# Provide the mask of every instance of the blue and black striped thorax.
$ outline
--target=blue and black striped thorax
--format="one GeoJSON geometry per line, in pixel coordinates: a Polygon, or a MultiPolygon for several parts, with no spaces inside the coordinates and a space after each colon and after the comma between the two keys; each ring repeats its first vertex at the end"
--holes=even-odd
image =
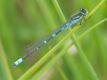
{"type": "Polygon", "coordinates": [[[86,16],[88,12],[83,8],[79,11],[81,12],[75,13],[77,14],[72,15],[69,21],[67,21],[67,23],[62,26],[62,31],[65,30],[65,29],[70,27],[70,26],[79,22],[81,22],[82,19],[86,16]]]}

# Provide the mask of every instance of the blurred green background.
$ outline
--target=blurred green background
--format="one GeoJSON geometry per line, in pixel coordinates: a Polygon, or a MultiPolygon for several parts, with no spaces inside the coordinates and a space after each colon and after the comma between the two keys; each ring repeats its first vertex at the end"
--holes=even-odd
{"type": "Polygon", "coordinates": [[[107,80],[107,23],[106,21],[97,27],[91,30],[89,29],[92,28],[95,24],[99,24],[99,21],[103,21],[102,20],[107,18],[107,1],[105,0],[0,0],[0,80],[18,80],[16,79],[23,80],[55,80],[107,80]],[[72,35],[60,44],[60,46],[59,47],[58,44],[70,31],[68,30],[64,32],[59,35],[54,39],[51,41],[39,51],[39,55],[35,54],[32,55],[32,56],[25,60],[25,62],[18,66],[19,67],[14,68],[11,66],[14,61],[26,54],[24,50],[26,46],[30,44],[30,43],[39,42],[51,33],[57,29],[69,19],[72,14],[77,12],[82,8],[88,9],[89,15],[92,10],[93,12],[89,18],[84,21],[79,30],[76,30],[75,35],[76,36],[71,39],[72,35]],[[53,54],[47,58],[49,58],[43,64],[41,63],[43,62],[42,57],[48,54],[49,50],[53,54]],[[84,32],[87,32],[81,39],[77,40],[84,32]],[[61,57],[56,59],[57,55],[63,54],[61,57]],[[38,63],[37,68],[31,67],[38,63]],[[56,50],[52,51],[54,46],[57,46],[56,50]],[[90,32],[86,31],[90,30],[90,32]],[[69,47],[65,47],[68,46],[69,44],[69,47]],[[42,64],[43,65],[39,66],[41,64],[42,64]]]}

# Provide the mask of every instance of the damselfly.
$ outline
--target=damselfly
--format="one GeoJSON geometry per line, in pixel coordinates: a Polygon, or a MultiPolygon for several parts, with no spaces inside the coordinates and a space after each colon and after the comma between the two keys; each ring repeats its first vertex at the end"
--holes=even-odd
{"type": "Polygon", "coordinates": [[[13,63],[13,66],[17,66],[21,63],[34,52],[37,52],[42,46],[46,44],[51,40],[57,36],[57,35],[65,30],[71,26],[79,22],[81,23],[81,22],[87,14],[87,12],[83,7],[80,11],[80,12],[77,13],[72,16],[71,16],[70,20],[69,20],[57,30],[54,32],[48,37],[44,40],[37,46],[35,48],[35,46],[30,50],[29,51],[29,52],[22,57],[18,59],[18,60],[13,63]]]}

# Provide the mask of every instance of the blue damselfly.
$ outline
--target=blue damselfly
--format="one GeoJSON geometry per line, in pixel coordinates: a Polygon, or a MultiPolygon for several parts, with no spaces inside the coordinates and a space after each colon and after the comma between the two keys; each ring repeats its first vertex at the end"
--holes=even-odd
{"type": "Polygon", "coordinates": [[[31,50],[30,48],[29,52],[26,53],[28,54],[26,54],[22,57],[18,59],[18,60],[13,63],[13,66],[17,66],[25,60],[23,59],[25,59],[30,56],[33,52],[37,52],[42,46],[46,44],[51,40],[57,36],[57,35],[65,30],[70,27],[72,28],[73,28],[73,26],[73,25],[78,23],[78,22],[82,23],[81,22],[87,14],[87,11],[83,8],[80,10],[81,11],[71,16],[70,20],[69,20],[57,30],[55,31],[49,36],[35,47],[35,46],[32,45],[31,50]],[[71,27],[71,26],[72,26],[72,27],[71,27]]]}

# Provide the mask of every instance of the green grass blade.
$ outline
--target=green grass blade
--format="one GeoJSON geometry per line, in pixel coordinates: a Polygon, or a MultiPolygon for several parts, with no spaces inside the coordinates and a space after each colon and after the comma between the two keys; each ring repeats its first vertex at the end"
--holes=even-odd
{"type": "Polygon", "coordinates": [[[83,38],[85,36],[94,29],[100,25],[107,21],[107,18],[104,19],[98,22],[94,25],[81,34],[78,38],[79,39],[83,38]]]}
{"type": "Polygon", "coordinates": [[[47,1],[39,0],[37,0],[37,1],[39,5],[42,10],[42,11],[44,14],[43,13],[45,20],[46,18],[47,23],[48,21],[49,26],[52,26],[50,28],[52,29],[53,28],[57,25],[55,25],[55,20],[54,22],[53,17],[50,13],[49,9],[48,8],[47,1]]]}
{"type": "Polygon", "coordinates": [[[92,9],[92,10],[88,15],[86,19],[90,17],[102,6],[106,0],[101,0],[101,2],[100,2],[96,5],[94,9],[92,9]]]}
{"type": "MultiPolygon", "coordinates": [[[[53,66],[57,60],[61,58],[65,53],[66,51],[69,47],[70,46],[66,46],[65,48],[64,46],[64,49],[52,58],[53,59],[49,61],[36,75],[33,75],[35,76],[31,79],[33,80],[37,80],[42,74],[53,66]]],[[[67,80],[67,78],[65,79],[67,80]]],[[[65,76],[64,75],[64,77],[65,77],[65,76]]]]}
{"type": "Polygon", "coordinates": [[[66,19],[59,5],[57,0],[52,0],[55,7],[60,17],[63,22],[66,22],[66,19]]]}
{"type": "Polygon", "coordinates": [[[59,74],[63,80],[69,80],[62,69],[60,65],[60,64],[57,63],[56,66],[57,69],[56,69],[59,73],[59,74]]]}
{"type": "Polygon", "coordinates": [[[73,36],[74,41],[76,45],[79,52],[79,55],[85,67],[86,69],[87,67],[88,73],[89,71],[92,79],[90,80],[99,80],[98,76],[97,75],[92,66],[85,55],[85,54],[81,47],[79,42],[75,36],[73,36]]]}
{"type": "Polygon", "coordinates": [[[9,80],[13,80],[13,78],[8,64],[7,59],[5,55],[5,53],[3,49],[3,47],[1,41],[0,42],[0,63],[1,67],[0,65],[1,68],[0,69],[3,69],[1,71],[4,77],[2,77],[2,79],[9,80]]]}
{"type": "MultiPolygon", "coordinates": [[[[66,22],[66,19],[59,5],[57,0],[52,0],[55,6],[57,11],[63,22],[66,22]]],[[[79,77],[75,79],[80,79],[81,80],[81,76],[77,70],[78,70],[78,69],[75,64],[72,64],[74,63],[73,60],[68,64],[68,65],[69,66],[71,67],[71,65],[70,65],[69,64],[71,64],[73,65],[72,66],[73,70],[75,75],[79,77]]],[[[67,58],[67,63],[69,60],[68,59],[70,58],[67,58]]],[[[71,70],[71,69],[70,68],[70,70],[71,70]]]]}

